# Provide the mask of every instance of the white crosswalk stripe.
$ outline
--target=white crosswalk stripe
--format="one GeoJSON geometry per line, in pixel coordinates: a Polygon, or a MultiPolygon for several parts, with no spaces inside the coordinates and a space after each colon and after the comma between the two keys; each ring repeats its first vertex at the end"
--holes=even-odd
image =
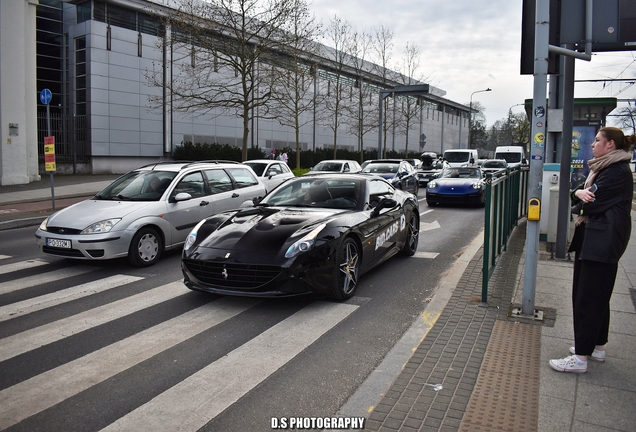
{"type": "Polygon", "coordinates": [[[314,342],[321,335],[343,320],[359,306],[318,302],[303,309],[210,365],[119,420],[103,430],[108,431],[154,430],[159,431],[196,431],[216,416],[314,342]]]}
{"type": "Polygon", "coordinates": [[[51,264],[45,260],[37,259],[34,260],[22,261],[10,264],[0,265],[0,275],[9,273],[25,269],[32,268],[44,265],[51,264]]]}
{"type": "Polygon", "coordinates": [[[238,303],[237,299],[225,299],[200,307],[190,312],[66,364],[37,376],[0,392],[0,424],[7,426],[15,424],[27,417],[50,407],[148,358],[224,321],[254,305],[256,301],[238,303]]]}
{"type": "Polygon", "coordinates": [[[0,295],[32,287],[34,286],[52,282],[70,277],[87,273],[93,270],[91,267],[83,266],[79,266],[77,267],[71,267],[54,271],[42,272],[36,275],[31,276],[11,281],[0,283],[0,295]]]}
{"type": "Polygon", "coordinates": [[[8,320],[13,318],[67,302],[111,289],[143,279],[135,276],[119,275],[109,277],[45,295],[4,306],[0,307],[0,322],[8,320]]]}
{"type": "MultiPolygon", "coordinates": [[[[145,291],[94,307],[92,301],[85,302],[88,308],[71,315],[38,325],[40,314],[72,301],[93,296],[108,296],[111,291],[138,282],[145,284],[144,277],[117,274],[93,281],[83,266],[49,270],[44,260],[32,260],[0,266],[0,275],[31,268],[39,274],[0,283],[0,292],[17,292],[22,288],[51,282],[49,293],[0,306],[0,324],[13,326],[7,336],[0,340],[0,362],[6,362],[7,367],[22,377],[20,381],[3,380],[4,387],[0,392],[0,430],[46,418],[77,396],[107,382],[146,365],[149,361],[162,362],[162,356],[195,342],[205,332],[221,334],[221,329],[232,325],[234,319],[249,323],[251,316],[272,315],[272,310],[254,308],[263,303],[262,299],[194,295],[180,280],[149,288],[145,285],[135,285],[145,291]],[[67,348],[82,343],[83,332],[105,325],[115,325],[115,321],[128,316],[140,321],[138,330],[128,332],[118,340],[105,338],[102,344],[75,356],[71,353],[67,360],[55,360],[36,373],[20,367],[25,358],[33,364],[36,349],[42,348],[53,354],[59,347],[51,345],[60,342],[67,348]],[[144,315],[132,315],[153,308],[179,303],[180,313],[165,306],[167,318],[143,326],[144,315]],[[82,275],[87,282],[68,287],[64,280],[82,275]],[[23,322],[27,329],[18,331],[23,322]]],[[[199,363],[184,380],[173,382],[138,400],[118,419],[101,420],[106,431],[155,430],[171,431],[175,430],[196,431],[262,383],[355,311],[360,304],[314,301],[276,312],[271,327],[265,324],[255,327],[254,333],[213,359],[199,363]]],[[[19,296],[23,298],[30,292],[26,291],[19,296]]]]}
{"type": "Polygon", "coordinates": [[[0,362],[36,348],[62,339],[116,319],[187,293],[181,282],[175,282],[93,309],[89,310],[67,318],[26,331],[4,339],[0,340],[0,362]]]}

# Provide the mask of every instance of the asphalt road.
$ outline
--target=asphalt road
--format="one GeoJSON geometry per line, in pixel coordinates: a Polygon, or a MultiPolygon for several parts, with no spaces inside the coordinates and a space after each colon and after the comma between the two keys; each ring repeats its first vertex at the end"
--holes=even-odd
{"type": "Polygon", "coordinates": [[[355,298],[340,304],[319,299],[267,300],[228,298],[188,291],[181,282],[180,253],[168,252],[157,266],[141,269],[130,267],[125,260],[95,263],[46,257],[39,253],[33,235],[35,227],[0,232],[0,371],[0,429],[23,430],[100,430],[110,425],[109,430],[174,430],[175,425],[185,430],[270,431],[272,417],[319,417],[335,415],[424,310],[440,281],[483,227],[483,208],[429,207],[421,201],[422,227],[417,255],[409,258],[395,257],[363,276],[355,298]]]}

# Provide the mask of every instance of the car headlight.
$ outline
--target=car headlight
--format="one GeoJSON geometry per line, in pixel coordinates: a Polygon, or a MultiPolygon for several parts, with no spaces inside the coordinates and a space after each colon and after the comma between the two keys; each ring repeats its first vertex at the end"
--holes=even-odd
{"type": "Polygon", "coordinates": [[[482,185],[482,183],[480,182],[476,182],[472,184],[472,187],[475,189],[481,189],[482,185]]]}
{"type": "Polygon", "coordinates": [[[320,231],[326,227],[325,223],[318,226],[306,235],[294,243],[290,246],[285,254],[285,258],[292,258],[300,253],[309,251],[314,247],[316,238],[320,231]]]}
{"type": "Polygon", "coordinates": [[[197,233],[200,227],[204,224],[206,220],[205,219],[201,221],[193,228],[193,229],[187,237],[184,246],[184,250],[188,250],[196,241],[197,237],[197,233]]]}
{"type": "Polygon", "coordinates": [[[47,218],[43,220],[39,227],[39,229],[43,231],[47,231],[47,224],[49,219],[47,216],[47,218]]]}
{"type": "Polygon", "coordinates": [[[109,219],[98,222],[93,224],[82,230],[80,234],[91,234],[106,233],[110,232],[115,225],[122,219],[120,218],[112,218],[114,219],[109,219]]]}
{"type": "Polygon", "coordinates": [[[431,189],[436,187],[436,181],[434,180],[432,180],[428,182],[427,187],[431,189]]]}

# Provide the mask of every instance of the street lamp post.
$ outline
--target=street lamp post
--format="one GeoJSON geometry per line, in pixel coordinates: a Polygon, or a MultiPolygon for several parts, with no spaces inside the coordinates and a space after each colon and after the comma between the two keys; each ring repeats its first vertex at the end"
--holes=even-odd
{"type": "Polygon", "coordinates": [[[474,146],[472,142],[472,99],[473,95],[477,93],[484,92],[492,91],[492,89],[490,88],[486,88],[488,89],[476,91],[472,93],[471,92],[469,108],[470,106],[469,117],[469,146],[471,149],[475,147],[474,146]]]}
{"type": "Polygon", "coordinates": [[[508,114],[508,128],[510,143],[510,145],[514,145],[513,138],[513,136],[511,124],[512,108],[516,106],[521,106],[525,104],[521,103],[519,104],[512,105],[509,109],[508,114]]]}

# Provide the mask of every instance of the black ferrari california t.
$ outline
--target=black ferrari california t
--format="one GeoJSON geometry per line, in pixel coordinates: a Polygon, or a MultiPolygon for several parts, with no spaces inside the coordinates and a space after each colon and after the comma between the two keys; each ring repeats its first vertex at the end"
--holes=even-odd
{"type": "Polygon", "coordinates": [[[220,294],[259,297],[287,297],[314,294],[323,295],[338,300],[346,300],[354,295],[361,275],[396,254],[411,256],[417,251],[419,228],[419,209],[417,200],[412,194],[397,189],[384,179],[374,175],[330,173],[305,176],[289,180],[261,200],[256,199],[253,206],[217,214],[200,222],[187,237],[182,256],[182,268],[185,285],[190,289],[220,294]]]}

